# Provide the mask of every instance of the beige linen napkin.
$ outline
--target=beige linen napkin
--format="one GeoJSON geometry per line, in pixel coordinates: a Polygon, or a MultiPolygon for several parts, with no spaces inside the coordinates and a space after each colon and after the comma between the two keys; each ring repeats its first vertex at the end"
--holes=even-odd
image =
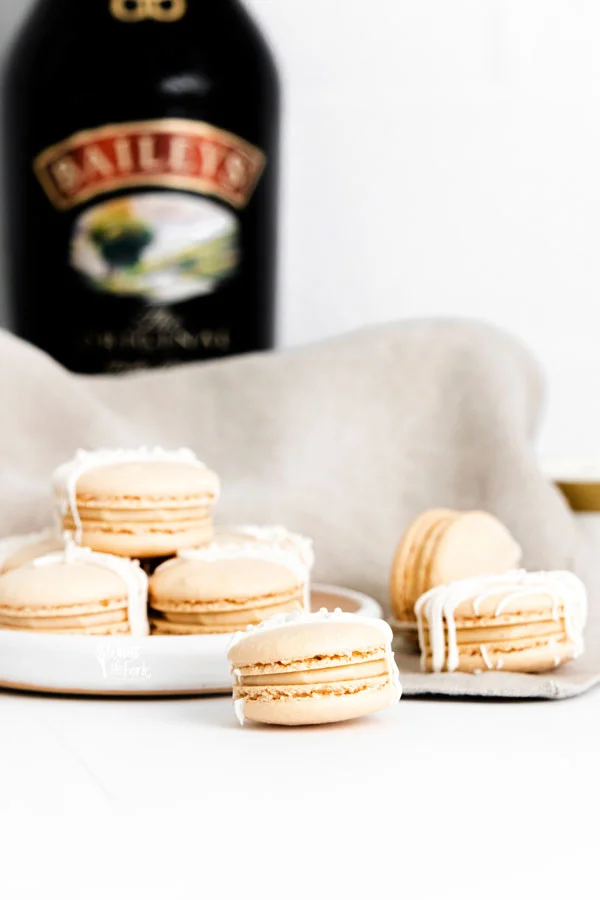
{"type": "MultiPolygon", "coordinates": [[[[367,592],[387,605],[387,580],[394,547],[404,529],[421,510],[436,506],[485,509],[501,517],[523,547],[525,565],[530,569],[576,567],[595,595],[593,556],[560,494],[545,481],[537,466],[531,443],[540,410],[540,376],[525,348],[504,334],[482,324],[462,321],[416,321],[367,330],[308,348],[119,376],[72,376],[38,350],[0,331],[0,487],[2,499],[1,535],[45,525],[50,517],[49,478],[54,467],[70,457],[78,447],[161,445],[171,448],[186,444],[223,477],[223,494],[216,512],[217,521],[283,524],[315,538],[317,556],[316,578],[367,592]]],[[[516,696],[564,696],[581,691],[600,678],[600,626],[593,619],[587,656],[547,677],[487,673],[481,676],[405,674],[406,692],[516,696]]],[[[401,669],[413,669],[419,660],[400,656],[401,669]]]]}

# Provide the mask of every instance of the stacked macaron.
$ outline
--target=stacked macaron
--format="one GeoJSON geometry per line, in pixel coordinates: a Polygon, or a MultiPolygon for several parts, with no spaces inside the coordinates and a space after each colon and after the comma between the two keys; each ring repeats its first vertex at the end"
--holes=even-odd
{"type": "Polygon", "coordinates": [[[434,509],[421,514],[402,537],[393,560],[391,578],[391,601],[396,631],[420,648],[422,669],[427,672],[456,671],[479,673],[490,669],[529,673],[553,668],[582,653],[587,604],[585,588],[576,576],[568,572],[528,572],[516,568],[521,558],[521,549],[502,523],[491,514],[475,511],[462,513],[446,509],[434,509]]]}
{"type": "Polygon", "coordinates": [[[273,615],[308,608],[310,573],[314,560],[311,541],[279,527],[237,526],[214,530],[211,510],[219,495],[219,478],[189,450],[142,449],[82,451],[55,471],[53,481],[58,528],[0,541],[0,594],[8,592],[0,627],[102,633],[124,633],[131,630],[130,605],[122,590],[122,579],[134,564],[136,582],[142,581],[144,624],[134,630],[148,630],[148,580],[139,575],[140,566],[151,572],[150,611],[152,633],[169,635],[230,633],[273,615]],[[94,567],[97,592],[87,590],[90,566],[94,567]],[[58,566],[55,553],[60,549],[63,562],[58,566]],[[75,555],[78,548],[94,557],[75,555]],[[14,569],[22,573],[3,580],[14,569]]]}
{"type": "Polygon", "coordinates": [[[246,720],[260,723],[292,726],[331,723],[351,719],[378,711],[397,702],[402,694],[398,671],[391,648],[392,631],[385,622],[336,611],[332,613],[323,610],[315,614],[299,613],[274,617],[255,628],[250,628],[234,637],[228,654],[234,678],[234,705],[241,724],[246,720]]]}
{"type": "Polygon", "coordinates": [[[230,633],[261,622],[274,615],[308,609],[310,569],[296,546],[274,541],[240,539],[236,542],[224,541],[222,537],[206,547],[180,552],[177,558],[161,564],[151,577],[149,589],[149,608],[152,631],[158,634],[230,633]]]}
{"type": "Polygon", "coordinates": [[[587,613],[587,600],[584,585],[574,574],[562,571],[529,573],[519,570],[503,574],[462,580],[432,589],[418,600],[415,609],[418,625],[422,667],[424,671],[437,672],[446,671],[479,672],[487,670],[499,670],[528,673],[545,671],[580,655],[583,649],[583,634],[587,613]]]}
{"type": "Polygon", "coordinates": [[[106,450],[94,452],[80,451],[72,461],[58,468],[54,475],[54,487],[62,530],[73,534],[76,542],[98,551],[134,558],[150,558],[170,556],[182,548],[198,546],[210,542],[213,532],[211,509],[219,494],[219,478],[187,449],[170,452],[157,448],[135,450],[106,450]]]}
{"type": "Polygon", "coordinates": [[[147,578],[138,563],[111,555],[96,553],[88,548],[80,548],[69,542],[65,550],[49,554],[27,562],[0,575],[0,627],[45,633],[105,635],[130,633],[137,637],[148,634],[146,603],[147,599],[147,578]]]}
{"type": "Polygon", "coordinates": [[[413,522],[400,541],[392,565],[390,592],[395,625],[406,634],[416,635],[415,604],[420,597],[434,587],[464,578],[505,572],[518,566],[521,558],[521,549],[503,524],[493,515],[481,511],[460,512],[444,509],[433,509],[422,514],[413,522]]]}

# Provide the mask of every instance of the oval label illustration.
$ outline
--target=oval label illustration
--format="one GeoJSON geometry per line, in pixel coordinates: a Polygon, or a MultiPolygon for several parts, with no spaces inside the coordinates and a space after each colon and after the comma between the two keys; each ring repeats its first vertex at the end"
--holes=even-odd
{"type": "Polygon", "coordinates": [[[213,292],[221,282],[235,274],[239,259],[239,229],[236,214],[210,199],[172,192],[149,192],[106,201],[81,214],[74,225],[70,249],[70,264],[99,292],[142,296],[151,304],[170,303],[213,292]]]}

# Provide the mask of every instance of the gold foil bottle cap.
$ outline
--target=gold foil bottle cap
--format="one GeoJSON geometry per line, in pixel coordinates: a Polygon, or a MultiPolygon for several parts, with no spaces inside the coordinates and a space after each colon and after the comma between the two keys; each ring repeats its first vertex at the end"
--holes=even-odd
{"type": "Polygon", "coordinates": [[[588,462],[582,461],[567,461],[545,464],[543,469],[547,477],[559,488],[574,511],[583,512],[600,512],[600,460],[588,462]]]}

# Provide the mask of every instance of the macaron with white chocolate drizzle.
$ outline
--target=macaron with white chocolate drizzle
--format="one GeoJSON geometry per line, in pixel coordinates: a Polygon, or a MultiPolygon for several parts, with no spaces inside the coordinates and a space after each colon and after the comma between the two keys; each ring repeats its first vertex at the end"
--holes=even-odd
{"type": "Polygon", "coordinates": [[[200,634],[233,633],[251,624],[257,624],[273,615],[307,609],[310,595],[310,572],[295,550],[246,541],[239,544],[211,544],[205,547],[180,552],[176,558],[159,565],[149,581],[149,613],[153,634],[200,634]]]}
{"type": "Polygon", "coordinates": [[[57,469],[53,478],[58,517],[62,529],[72,534],[75,542],[101,552],[142,559],[176,555],[178,550],[211,542],[213,531],[211,508],[219,494],[219,478],[188,449],[172,451],[143,447],[135,450],[120,450],[78,451],[74,459],[57,469]]]}
{"type": "Polygon", "coordinates": [[[392,630],[381,620],[335,611],[322,610],[318,613],[273,617],[257,627],[235,636],[228,653],[234,679],[234,701],[236,713],[241,724],[246,720],[267,724],[292,726],[322,724],[348,720],[376,712],[397,702],[401,696],[399,673],[391,650],[392,630]]]}
{"type": "Polygon", "coordinates": [[[583,633],[587,616],[587,595],[583,583],[573,573],[560,571],[530,573],[519,570],[499,575],[467,579],[432,589],[418,600],[415,607],[418,629],[422,669],[429,672],[456,671],[475,673],[490,670],[530,673],[547,671],[583,653],[583,633]]]}
{"type": "Polygon", "coordinates": [[[0,575],[0,628],[49,633],[105,635],[124,634],[142,637],[148,634],[147,604],[147,578],[138,563],[115,556],[100,553],[68,543],[64,551],[40,557],[31,562],[0,575]]]}

